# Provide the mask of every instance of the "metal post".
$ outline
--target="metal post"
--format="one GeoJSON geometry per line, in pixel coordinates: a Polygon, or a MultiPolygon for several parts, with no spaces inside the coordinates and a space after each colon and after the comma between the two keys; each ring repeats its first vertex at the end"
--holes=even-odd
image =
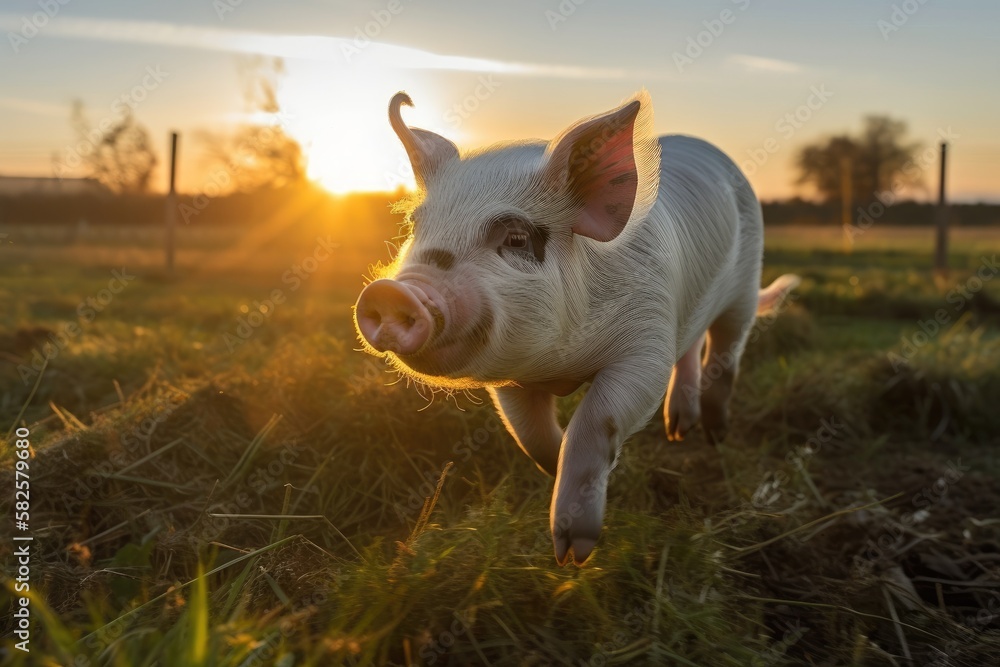
{"type": "Polygon", "coordinates": [[[178,141],[178,132],[171,132],[171,141],[169,181],[169,189],[166,202],[165,222],[166,226],[166,268],[169,273],[174,272],[176,212],[177,207],[175,181],[176,177],[176,168],[178,141]]]}
{"type": "Polygon", "coordinates": [[[943,274],[948,271],[948,208],[946,198],[946,171],[947,143],[943,142],[940,145],[940,166],[939,197],[936,215],[936,236],[935,259],[935,270],[943,274]]]}

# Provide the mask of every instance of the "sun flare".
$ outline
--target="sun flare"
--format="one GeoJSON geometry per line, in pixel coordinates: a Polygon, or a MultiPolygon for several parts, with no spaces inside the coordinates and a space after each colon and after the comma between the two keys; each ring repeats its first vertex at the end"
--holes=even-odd
{"type": "Polygon", "coordinates": [[[413,80],[411,75],[401,76],[395,71],[370,69],[350,73],[338,72],[337,80],[322,88],[315,87],[315,73],[303,72],[298,76],[291,72],[281,94],[282,109],[287,109],[287,123],[290,133],[301,142],[307,158],[307,176],[326,190],[338,194],[359,191],[383,191],[413,186],[413,175],[403,149],[389,125],[387,110],[389,100],[399,89],[420,88],[427,100],[421,105],[405,111],[408,122],[433,130],[447,132],[440,113],[436,114],[432,102],[435,98],[433,87],[413,80]]]}

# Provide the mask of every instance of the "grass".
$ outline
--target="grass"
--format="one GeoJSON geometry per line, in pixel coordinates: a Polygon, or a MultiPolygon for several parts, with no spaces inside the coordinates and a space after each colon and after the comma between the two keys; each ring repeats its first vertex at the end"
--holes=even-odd
{"type": "MultiPolygon", "coordinates": [[[[697,433],[682,443],[667,444],[658,419],[631,439],[611,480],[605,531],[592,560],[585,568],[555,566],[547,525],[551,482],[513,446],[482,393],[424,396],[357,351],[349,314],[366,266],[385,251],[338,237],[343,251],[292,287],[284,273],[314,251],[315,233],[286,234],[261,246],[207,234],[182,236],[179,276],[163,275],[152,235],[117,244],[104,236],[72,245],[17,236],[24,250],[0,268],[0,346],[0,426],[5,432],[22,407],[31,434],[32,654],[14,651],[9,618],[3,628],[11,664],[182,665],[541,664],[816,665],[993,664],[1000,646],[1000,462],[1000,376],[1000,279],[952,303],[947,295],[973,275],[986,251],[979,237],[958,235],[948,279],[933,279],[915,232],[871,229],[850,253],[809,230],[779,230],[768,242],[765,280],[792,269],[806,278],[795,302],[778,319],[762,321],[742,365],[731,436],[715,449],[697,433]],[[122,265],[136,276],[91,319],[81,317],[78,304],[99,296],[122,265]],[[35,352],[70,322],[81,328],[63,339],[41,373],[30,367],[35,352]],[[950,319],[923,343],[917,333],[943,307],[950,319]],[[242,338],[238,327],[256,311],[262,323],[242,338]]],[[[0,446],[0,479],[13,487],[14,446],[9,435],[0,446]]],[[[559,403],[564,421],[579,402],[579,392],[559,403]]]]}

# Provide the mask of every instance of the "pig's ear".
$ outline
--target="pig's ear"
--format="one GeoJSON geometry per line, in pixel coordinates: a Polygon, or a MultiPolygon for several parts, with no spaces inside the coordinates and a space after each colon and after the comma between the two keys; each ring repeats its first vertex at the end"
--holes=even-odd
{"type": "Polygon", "coordinates": [[[620,234],[630,219],[638,219],[647,215],[656,198],[659,182],[660,150],[659,143],[652,131],[652,105],[647,91],[643,90],[623,105],[607,113],[579,121],[549,143],[543,176],[548,185],[566,192],[582,206],[572,226],[572,232],[602,241],[612,240],[620,234]]]}
{"type": "Polygon", "coordinates": [[[423,188],[443,164],[458,157],[458,149],[451,141],[435,133],[421,129],[408,127],[402,119],[400,110],[402,105],[413,106],[411,98],[404,92],[400,91],[392,97],[389,107],[389,119],[392,127],[406,149],[418,185],[423,188]]]}

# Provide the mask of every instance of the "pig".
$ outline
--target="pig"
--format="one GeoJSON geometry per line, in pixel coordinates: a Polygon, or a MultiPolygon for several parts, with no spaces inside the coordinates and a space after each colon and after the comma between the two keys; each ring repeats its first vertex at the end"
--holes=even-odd
{"type": "Polygon", "coordinates": [[[540,469],[556,478],[549,512],[556,562],[583,564],[593,552],[602,528],[609,477],[625,440],[648,422],[662,402],[668,440],[682,440],[699,422],[710,441],[718,442],[727,431],[727,407],[746,340],[757,314],[772,310],[798,281],[787,274],[760,291],[764,228],[760,205],[744,174],[723,152],[703,140],[683,135],[654,136],[651,98],[644,89],[615,109],[576,122],[551,141],[516,141],[462,154],[453,142],[435,133],[405,125],[400,107],[413,105],[409,95],[400,91],[389,102],[389,121],[409,157],[419,191],[405,206],[405,238],[390,265],[377,268],[354,306],[355,323],[364,351],[384,357],[395,370],[421,383],[453,389],[486,388],[512,438],[540,469]],[[564,430],[556,418],[556,397],[572,393],[587,382],[590,386],[564,430]]]}

